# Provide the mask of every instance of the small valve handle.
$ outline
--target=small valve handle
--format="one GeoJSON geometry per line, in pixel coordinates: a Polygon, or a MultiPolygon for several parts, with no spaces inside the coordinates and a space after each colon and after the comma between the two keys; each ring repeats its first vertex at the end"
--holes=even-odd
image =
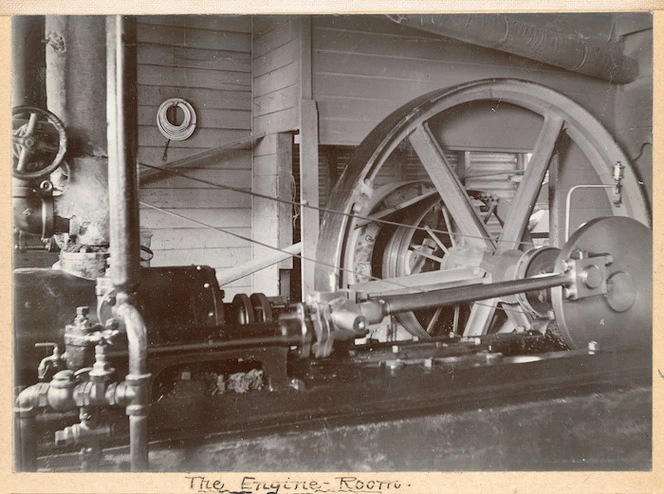
{"type": "Polygon", "coordinates": [[[35,343],[35,347],[38,348],[52,348],[52,354],[54,355],[59,354],[59,346],[57,343],[51,342],[37,342],[39,343],[35,343]]]}
{"type": "Polygon", "coordinates": [[[56,371],[61,369],[60,361],[62,358],[58,344],[53,342],[39,342],[35,344],[35,348],[51,348],[52,352],[51,355],[45,357],[41,360],[37,370],[38,378],[41,382],[47,377],[50,371],[56,371]]]}

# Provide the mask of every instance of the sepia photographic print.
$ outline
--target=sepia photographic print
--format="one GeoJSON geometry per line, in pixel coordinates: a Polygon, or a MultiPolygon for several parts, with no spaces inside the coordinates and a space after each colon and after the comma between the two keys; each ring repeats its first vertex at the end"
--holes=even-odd
{"type": "MultiPolygon", "coordinates": [[[[572,472],[572,476],[634,475],[621,492],[654,492],[653,379],[659,379],[653,356],[653,12],[491,13],[26,15],[11,16],[11,237],[11,408],[10,470],[30,478],[67,473],[70,480],[30,491],[82,492],[74,472],[127,473],[118,484],[105,475],[97,492],[398,493],[448,491],[425,476],[472,472],[572,472]],[[157,473],[157,487],[132,485],[137,472],[157,473]]],[[[543,481],[536,492],[556,490],[555,484],[543,481]]]]}

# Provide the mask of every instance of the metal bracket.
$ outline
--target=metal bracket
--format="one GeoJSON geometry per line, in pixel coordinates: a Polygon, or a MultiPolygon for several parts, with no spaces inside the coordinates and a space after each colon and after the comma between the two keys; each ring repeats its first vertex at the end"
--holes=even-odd
{"type": "Polygon", "coordinates": [[[592,296],[607,294],[607,272],[606,267],[614,261],[610,255],[603,255],[587,257],[582,252],[580,259],[567,259],[563,261],[565,268],[565,272],[571,274],[572,283],[568,286],[564,288],[564,296],[569,300],[576,300],[592,296]]]}

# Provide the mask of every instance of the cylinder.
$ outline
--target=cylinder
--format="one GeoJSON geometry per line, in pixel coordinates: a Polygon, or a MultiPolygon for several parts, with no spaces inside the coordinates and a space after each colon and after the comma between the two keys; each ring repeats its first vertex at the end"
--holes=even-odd
{"type": "Polygon", "coordinates": [[[623,55],[621,46],[617,43],[601,42],[552,31],[521,20],[516,15],[491,14],[442,15],[423,14],[398,16],[396,23],[481,46],[495,49],[615,83],[627,83],[633,81],[638,74],[637,60],[623,55]]]}

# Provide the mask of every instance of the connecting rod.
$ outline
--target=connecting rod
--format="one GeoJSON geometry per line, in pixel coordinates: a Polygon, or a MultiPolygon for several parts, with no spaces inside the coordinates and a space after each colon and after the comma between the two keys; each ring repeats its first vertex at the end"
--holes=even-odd
{"type": "Polygon", "coordinates": [[[342,310],[332,311],[331,318],[334,326],[338,329],[354,332],[356,337],[367,328],[367,324],[378,324],[387,316],[412,311],[442,307],[512,295],[524,292],[541,290],[561,286],[572,286],[575,282],[576,274],[572,269],[560,274],[552,274],[529,278],[486,284],[477,284],[434,290],[428,292],[375,296],[369,296],[369,300],[355,304],[347,304],[340,306],[342,310]]]}
{"type": "Polygon", "coordinates": [[[573,280],[570,272],[555,274],[538,277],[487,284],[478,284],[452,288],[448,288],[422,293],[376,297],[362,304],[378,304],[382,309],[383,316],[418,310],[448,306],[506,296],[524,292],[546,289],[558,286],[563,286],[571,284],[573,280]]]}

